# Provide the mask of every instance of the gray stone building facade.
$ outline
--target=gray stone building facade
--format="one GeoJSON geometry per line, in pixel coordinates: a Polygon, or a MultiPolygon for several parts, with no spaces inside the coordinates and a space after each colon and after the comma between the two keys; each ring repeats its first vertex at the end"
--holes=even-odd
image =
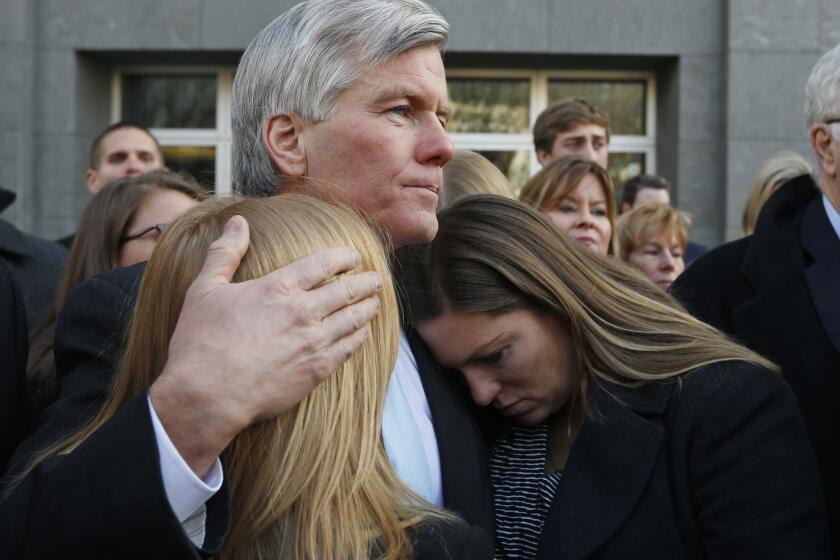
{"type": "MultiPolygon", "coordinates": [[[[635,124],[614,138],[613,150],[628,171],[652,170],[674,182],[676,204],[695,215],[695,240],[714,244],[738,235],[741,208],[753,175],[762,161],[782,148],[809,154],[803,115],[804,83],[817,57],[840,41],[840,1],[831,0],[431,0],[452,24],[445,60],[455,102],[472,118],[453,130],[455,146],[482,150],[505,166],[510,176],[534,171],[528,131],[535,115],[554,96],[579,86],[610,96],[615,87],[628,90],[635,124]],[[511,119],[500,129],[494,127],[493,114],[511,119]]],[[[84,182],[90,141],[108,123],[135,113],[146,117],[168,150],[168,161],[189,163],[190,158],[209,161],[219,191],[229,190],[229,138],[227,120],[230,80],[242,50],[258,30],[294,2],[285,0],[0,0],[0,185],[18,193],[18,201],[2,215],[25,230],[51,239],[71,232],[89,197],[84,182]],[[212,116],[187,115],[181,124],[167,124],[180,91],[186,99],[202,99],[212,116]],[[209,80],[207,97],[195,92],[203,86],[189,76],[209,80]]]]}

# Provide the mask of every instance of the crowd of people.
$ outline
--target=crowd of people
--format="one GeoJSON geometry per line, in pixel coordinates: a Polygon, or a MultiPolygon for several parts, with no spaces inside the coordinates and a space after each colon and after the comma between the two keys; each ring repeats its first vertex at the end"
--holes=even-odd
{"type": "MultiPolygon", "coordinates": [[[[231,93],[233,197],[214,197],[187,175],[167,170],[157,139],[139,123],[115,122],[94,139],[86,182],[92,195],[75,234],[55,243],[29,236],[0,220],[0,474],[0,558],[200,558],[244,559],[831,558],[840,553],[840,449],[831,430],[840,420],[832,399],[840,379],[840,45],[821,56],[806,84],[806,115],[815,168],[793,153],[776,154],[758,170],[743,216],[744,238],[710,249],[690,241],[692,217],[671,205],[671,185],[664,177],[642,174],[617,187],[607,172],[610,134],[608,118],[587,99],[565,98],[546,109],[533,124],[534,145],[541,168],[517,193],[500,170],[478,153],[454,150],[445,129],[450,113],[441,51],[450,35],[447,20],[421,0],[304,0],[258,32],[242,56],[231,93]]],[[[0,189],[0,204],[9,205],[15,196],[0,189]]]]}

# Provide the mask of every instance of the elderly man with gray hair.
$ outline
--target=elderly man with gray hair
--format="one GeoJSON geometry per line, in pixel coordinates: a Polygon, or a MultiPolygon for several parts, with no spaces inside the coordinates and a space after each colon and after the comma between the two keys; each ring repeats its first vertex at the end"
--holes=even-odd
{"type": "Polygon", "coordinates": [[[697,317],[722,330],[780,365],[785,378],[797,395],[822,474],[835,554],[840,554],[840,441],[837,437],[837,428],[840,424],[840,409],[836,401],[840,391],[840,44],[821,57],[814,67],[806,85],[806,118],[811,146],[816,162],[816,180],[807,174],[788,181],[770,198],[762,209],[752,235],[719,247],[698,260],[674,283],[672,291],[697,317]]]}
{"type": "MultiPolygon", "coordinates": [[[[209,250],[203,270],[190,288],[172,338],[166,366],[147,393],[129,403],[79,447],[25,471],[28,457],[90,418],[112,380],[121,349],[119,344],[143,269],[138,267],[115,271],[79,287],[67,303],[55,340],[63,386],[59,402],[47,413],[43,429],[27,441],[12,469],[26,474],[0,508],[0,546],[9,547],[11,557],[101,557],[195,557],[194,545],[208,553],[217,553],[228,522],[219,456],[234,436],[253,423],[270,419],[293,407],[352,353],[367,335],[366,324],[377,313],[381,279],[374,273],[344,275],[338,282],[323,281],[357,266],[358,254],[346,247],[313,254],[254,281],[231,285],[230,280],[248,246],[248,227],[236,216],[209,250]]],[[[454,152],[445,130],[448,113],[446,81],[440,51],[448,36],[448,23],[421,0],[309,0],[293,7],[262,30],[246,49],[237,72],[232,96],[233,174],[236,192],[251,197],[273,196],[304,175],[334,186],[343,197],[388,232],[393,248],[431,240],[437,232],[436,210],[443,166],[454,152]]],[[[437,368],[420,343],[404,334],[385,402],[382,431],[384,447],[397,474],[418,495],[493,533],[493,517],[484,445],[464,388],[437,368]]]]}

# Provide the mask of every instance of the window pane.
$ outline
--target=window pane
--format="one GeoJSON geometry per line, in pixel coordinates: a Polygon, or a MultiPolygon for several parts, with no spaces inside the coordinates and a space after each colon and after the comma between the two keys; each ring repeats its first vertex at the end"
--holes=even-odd
{"type": "Polygon", "coordinates": [[[162,150],[166,166],[171,170],[189,173],[203,186],[209,190],[214,190],[215,180],[215,170],[216,148],[209,146],[163,146],[162,150]]]}
{"type": "Polygon", "coordinates": [[[567,97],[581,97],[591,102],[608,117],[611,134],[632,135],[645,135],[645,107],[646,85],[645,81],[612,81],[602,80],[598,81],[570,80],[550,80],[549,85],[549,104],[567,97]]]}
{"type": "Polygon", "coordinates": [[[508,179],[516,195],[529,178],[529,151],[477,151],[497,166],[508,179]]]}
{"type": "Polygon", "coordinates": [[[216,128],[216,75],[190,76],[137,74],[123,75],[122,100],[122,118],[139,123],[150,128],[216,128]]]}
{"type": "Polygon", "coordinates": [[[454,78],[448,80],[449,96],[453,115],[447,128],[451,132],[520,133],[529,131],[530,82],[526,80],[480,79],[454,78]]]}
{"type": "Polygon", "coordinates": [[[611,153],[609,155],[608,170],[609,174],[613,181],[616,196],[619,201],[621,194],[620,189],[626,181],[635,176],[645,172],[645,153],[611,153]]]}

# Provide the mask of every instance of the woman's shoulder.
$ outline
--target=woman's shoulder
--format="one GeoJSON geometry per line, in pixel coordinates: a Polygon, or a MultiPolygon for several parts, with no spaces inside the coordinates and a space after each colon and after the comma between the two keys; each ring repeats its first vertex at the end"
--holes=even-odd
{"type": "Polygon", "coordinates": [[[418,560],[436,560],[440,559],[465,560],[490,560],[493,556],[493,548],[492,541],[482,529],[472,526],[457,518],[429,518],[413,528],[414,558],[418,560]]]}
{"type": "Polygon", "coordinates": [[[778,402],[778,406],[786,407],[797,406],[792,391],[780,375],[760,365],[740,360],[733,360],[700,366],[681,375],[632,387],[615,385],[607,387],[605,392],[630,409],[645,416],[660,415],[685,417],[692,416],[699,418],[707,417],[711,413],[723,413],[737,409],[744,410],[770,402],[778,402]]]}

